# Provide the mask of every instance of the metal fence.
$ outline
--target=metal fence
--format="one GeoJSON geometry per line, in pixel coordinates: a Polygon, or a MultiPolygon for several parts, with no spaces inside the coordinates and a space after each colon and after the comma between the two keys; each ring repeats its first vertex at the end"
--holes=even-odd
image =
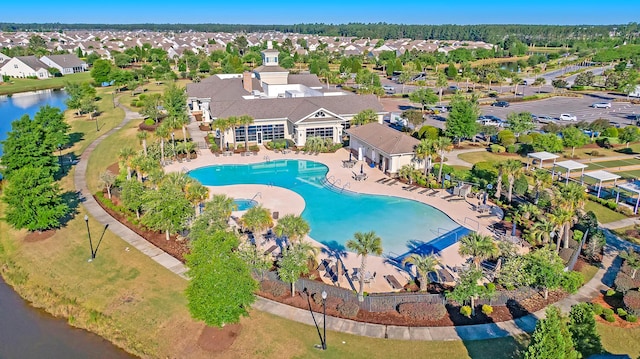
{"type": "Polygon", "coordinates": [[[361,308],[370,312],[381,312],[397,310],[398,306],[403,303],[418,303],[441,304],[446,304],[446,298],[441,294],[429,294],[425,293],[407,294],[400,294],[390,293],[388,294],[373,294],[365,297],[363,302],[359,303],[361,308]]]}

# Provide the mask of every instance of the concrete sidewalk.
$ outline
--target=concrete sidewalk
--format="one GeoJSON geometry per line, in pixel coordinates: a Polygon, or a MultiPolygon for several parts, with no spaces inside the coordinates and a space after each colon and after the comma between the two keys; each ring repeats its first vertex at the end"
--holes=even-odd
{"type": "MultiPolygon", "coordinates": [[[[499,323],[454,327],[404,327],[364,323],[333,317],[327,317],[326,323],[329,330],[370,337],[409,340],[437,340],[441,341],[458,340],[480,340],[520,335],[534,330],[537,319],[544,317],[544,310],[517,319],[499,323]]],[[[99,206],[87,188],[86,175],[88,159],[96,146],[109,136],[140,115],[118,104],[125,111],[126,117],[118,126],[102,135],[88,146],[82,154],[74,175],[75,188],[83,195],[83,205],[91,216],[104,225],[108,224],[111,231],[167,269],[186,279],[185,273],[187,269],[183,264],[117,221],[99,206]]],[[[603,262],[603,266],[590,282],[586,283],[576,294],[570,296],[554,304],[566,311],[574,304],[590,300],[608,288],[602,281],[617,253],[617,249],[608,250],[603,262]]],[[[286,319],[306,324],[313,325],[311,314],[307,311],[263,298],[257,297],[253,307],[286,319]]],[[[322,315],[317,315],[316,319],[322,324],[322,315]]]]}

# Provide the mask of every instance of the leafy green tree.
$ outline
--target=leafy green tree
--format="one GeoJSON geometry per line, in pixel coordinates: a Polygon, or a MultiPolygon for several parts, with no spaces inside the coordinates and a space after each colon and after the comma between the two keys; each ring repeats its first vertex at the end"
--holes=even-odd
{"type": "Polygon", "coordinates": [[[31,166],[45,169],[48,173],[53,174],[59,169],[59,163],[53,153],[67,144],[69,140],[68,134],[69,126],[64,120],[64,115],[57,107],[44,106],[35,114],[33,121],[27,114],[11,123],[12,128],[7,137],[2,143],[4,153],[0,160],[3,175],[7,177],[14,171],[22,167],[31,166]]]}
{"type": "Polygon", "coordinates": [[[191,252],[186,255],[186,264],[189,269],[187,274],[191,279],[187,285],[186,294],[188,301],[188,307],[192,317],[203,321],[210,326],[222,327],[226,324],[237,323],[241,317],[248,315],[248,310],[255,299],[254,293],[258,287],[257,283],[251,276],[248,265],[241,259],[237,251],[239,240],[232,232],[219,231],[208,235],[202,234],[191,240],[191,252]]]}
{"type": "Polygon", "coordinates": [[[260,276],[261,280],[262,280],[267,272],[272,268],[273,264],[272,258],[270,254],[258,249],[258,247],[248,242],[245,242],[240,244],[238,252],[239,257],[248,265],[250,269],[260,276]]]}
{"type": "Polygon", "coordinates": [[[579,303],[572,306],[569,315],[569,331],[575,344],[575,348],[580,352],[583,358],[588,358],[595,354],[600,354],[604,352],[600,337],[597,331],[596,324],[592,307],[590,303],[579,303]]]}
{"type": "Polygon", "coordinates": [[[416,128],[424,122],[424,120],[422,112],[414,109],[410,109],[402,112],[401,117],[405,119],[410,123],[416,128]]]}
{"type": "Polygon", "coordinates": [[[144,225],[154,230],[160,230],[165,232],[166,240],[170,240],[170,235],[179,231],[186,227],[186,222],[192,213],[190,204],[181,190],[168,182],[164,182],[159,186],[158,190],[145,192],[143,208],[145,212],[141,220],[144,225]]]}
{"type": "Polygon", "coordinates": [[[480,234],[476,232],[473,232],[461,238],[460,242],[460,246],[458,251],[460,255],[471,256],[473,260],[476,270],[480,270],[480,265],[483,260],[492,258],[496,258],[499,254],[498,246],[492,237],[480,234]]]}
{"type": "Polygon", "coordinates": [[[108,198],[111,199],[112,197],[111,190],[115,184],[117,178],[115,174],[108,170],[106,170],[99,175],[99,180],[103,187],[107,190],[108,198]]]}
{"type": "Polygon", "coordinates": [[[526,258],[522,256],[515,256],[505,260],[502,267],[497,276],[498,282],[508,290],[512,290],[518,287],[528,285],[533,282],[533,274],[527,271],[528,262],[526,258]]]}
{"type": "Polygon", "coordinates": [[[533,137],[532,145],[535,151],[545,151],[553,153],[557,153],[563,151],[563,144],[562,140],[554,133],[546,133],[533,137]]]}
{"type": "Polygon", "coordinates": [[[507,117],[507,121],[510,130],[518,136],[519,134],[525,133],[534,129],[535,125],[532,120],[531,114],[528,112],[522,112],[518,113],[512,112],[507,117]]]}
{"type": "Polygon", "coordinates": [[[640,140],[640,128],[639,128],[635,126],[626,126],[620,130],[618,136],[618,138],[620,141],[625,143],[627,148],[629,147],[630,142],[635,142],[639,140],[640,140]]]}
{"type": "Polygon", "coordinates": [[[637,272],[640,268],[640,255],[631,248],[627,250],[623,251],[619,254],[621,258],[625,260],[626,264],[633,270],[631,276],[634,280],[635,279],[637,272]]]}
{"type": "Polygon", "coordinates": [[[142,108],[139,112],[143,115],[153,119],[156,124],[158,123],[158,120],[161,114],[161,110],[160,107],[162,103],[162,98],[160,94],[150,94],[145,97],[142,101],[142,108]]]}
{"type": "Polygon", "coordinates": [[[92,68],[90,72],[91,76],[94,80],[98,84],[112,80],[112,72],[113,70],[111,62],[109,60],[99,59],[94,62],[92,68]]]}
{"type": "Polygon", "coordinates": [[[143,201],[145,190],[144,185],[140,182],[136,180],[128,179],[122,183],[121,188],[120,198],[122,201],[124,207],[131,211],[135,212],[137,218],[139,219],[142,207],[144,202],[143,201]]]}
{"type": "Polygon", "coordinates": [[[346,247],[361,256],[359,287],[358,297],[359,301],[364,301],[364,276],[366,265],[366,260],[368,255],[382,255],[382,249],[381,238],[373,231],[369,232],[356,232],[353,239],[348,240],[346,243],[346,247]]]}
{"type": "Polygon", "coordinates": [[[420,287],[420,291],[427,291],[427,287],[429,283],[428,273],[435,271],[437,267],[440,263],[436,256],[432,254],[430,255],[424,255],[413,253],[402,262],[413,264],[416,268],[417,273],[419,277],[420,287]]]}
{"type": "Polygon", "coordinates": [[[546,311],[546,318],[539,320],[536,325],[531,341],[524,354],[524,359],[538,359],[543,358],[566,359],[576,359],[580,357],[579,353],[575,350],[573,341],[565,319],[558,308],[554,306],[549,306],[546,311]]]}
{"type": "Polygon", "coordinates": [[[450,103],[451,110],[445,124],[445,134],[451,138],[458,139],[471,138],[477,133],[478,127],[476,121],[480,113],[478,105],[475,100],[468,100],[457,94],[450,103]]]}
{"type": "Polygon", "coordinates": [[[378,122],[378,116],[376,112],[372,109],[366,109],[361,111],[352,118],[351,123],[354,125],[358,126],[363,125],[374,122],[378,122]]]}
{"type": "Polygon", "coordinates": [[[589,139],[587,135],[583,131],[578,128],[573,126],[569,126],[562,130],[563,142],[564,145],[572,148],[572,158],[575,153],[575,148],[583,146],[588,143],[589,139]]]}
{"type": "Polygon", "coordinates": [[[8,205],[5,214],[6,221],[13,227],[17,229],[26,229],[30,231],[41,231],[60,227],[62,218],[69,213],[69,208],[62,198],[59,187],[54,181],[52,174],[47,169],[36,167],[32,165],[28,165],[15,170],[5,179],[7,183],[4,187],[2,199],[8,205]]]}
{"type": "Polygon", "coordinates": [[[552,85],[554,89],[566,89],[568,86],[568,82],[562,79],[556,79],[552,80],[552,85]]]}
{"type": "Polygon", "coordinates": [[[439,92],[439,103],[443,102],[442,101],[442,96],[443,90],[448,84],[447,77],[443,72],[439,72],[437,76],[436,83],[436,87],[438,88],[439,92]]]}
{"type": "Polygon", "coordinates": [[[527,270],[534,275],[532,284],[537,286],[543,290],[544,299],[547,300],[549,290],[553,290],[559,288],[562,282],[564,271],[564,265],[562,260],[559,256],[557,252],[547,247],[528,253],[525,257],[527,258],[528,262],[527,270]]]}
{"type": "Polygon", "coordinates": [[[482,272],[477,269],[468,269],[460,274],[459,279],[454,289],[446,294],[448,299],[452,299],[463,305],[469,301],[472,311],[472,315],[475,315],[475,300],[480,298],[492,296],[495,291],[494,287],[478,285],[478,282],[483,276],[482,272]]]}
{"type": "Polygon", "coordinates": [[[595,76],[592,71],[587,71],[578,74],[574,82],[574,86],[591,86],[594,84],[595,76]]]}
{"type": "Polygon", "coordinates": [[[302,217],[291,214],[287,214],[279,219],[277,224],[274,229],[274,232],[280,237],[285,235],[289,241],[296,242],[300,241],[310,232],[310,226],[302,217]]]}
{"type": "Polygon", "coordinates": [[[420,104],[423,112],[425,111],[427,105],[431,105],[435,104],[438,99],[437,95],[430,89],[426,88],[422,88],[410,93],[409,98],[411,102],[420,104]]]}

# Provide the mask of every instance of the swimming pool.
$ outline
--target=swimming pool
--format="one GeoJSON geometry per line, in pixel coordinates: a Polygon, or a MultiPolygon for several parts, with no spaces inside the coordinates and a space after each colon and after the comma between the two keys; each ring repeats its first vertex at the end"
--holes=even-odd
{"type": "MultiPolygon", "coordinates": [[[[240,184],[259,184],[279,186],[291,190],[303,197],[306,203],[302,217],[309,222],[311,228],[310,237],[333,248],[343,249],[347,240],[352,239],[355,232],[375,231],[381,238],[384,253],[394,256],[400,255],[431,241],[437,237],[461,227],[441,211],[433,207],[416,201],[390,196],[359,194],[338,191],[324,185],[328,169],[324,164],[303,160],[273,160],[275,161],[244,165],[213,165],[190,171],[189,175],[204,185],[217,186],[240,184]]],[[[279,209],[269,208],[275,212],[279,209]]]]}
{"type": "Polygon", "coordinates": [[[244,199],[238,198],[240,199],[234,199],[234,204],[235,204],[237,208],[235,209],[238,211],[245,211],[257,205],[257,201],[249,199],[244,199]]]}

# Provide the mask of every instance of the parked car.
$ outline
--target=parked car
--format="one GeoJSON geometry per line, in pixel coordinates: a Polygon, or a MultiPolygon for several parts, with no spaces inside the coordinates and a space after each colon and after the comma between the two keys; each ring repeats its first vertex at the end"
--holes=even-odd
{"type": "Polygon", "coordinates": [[[539,115],[537,116],[536,117],[536,122],[543,124],[553,123],[556,122],[556,119],[550,116],[544,115],[539,115]]]}
{"type": "Polygon", "coordinates": [[[493,103],[492,102],[491,106],[499,107],[503,107],[504,108],[509,107],[509,102],[505,101],[497,101],[493,103]]]}
{"type": "Polygon", "coordinates": [[[387,93],[391,94],[395,93],[395,87],[390,85],[384,85],[382,87],[386,94],[387,93]]]}
{"type": "Polygon", "coordinates": [[[439,105],[437,106],[433,106],[432,109],[435,113],[444,113],[448,112],[448,107],[443,105],[439,105]]]}
{"type": "Polygon", "coordinates": [[[564,121],[577,121],[577,117],[574,115],[564,113],[559,116],[559,120],[564,121]]]}
{"type": "Polygon", "coordinates": [[[611,108],[611,106],[612,106],[610,102],[601,102],[597,103],[594,103],[590,106],[593,108],[611,108]]]}

